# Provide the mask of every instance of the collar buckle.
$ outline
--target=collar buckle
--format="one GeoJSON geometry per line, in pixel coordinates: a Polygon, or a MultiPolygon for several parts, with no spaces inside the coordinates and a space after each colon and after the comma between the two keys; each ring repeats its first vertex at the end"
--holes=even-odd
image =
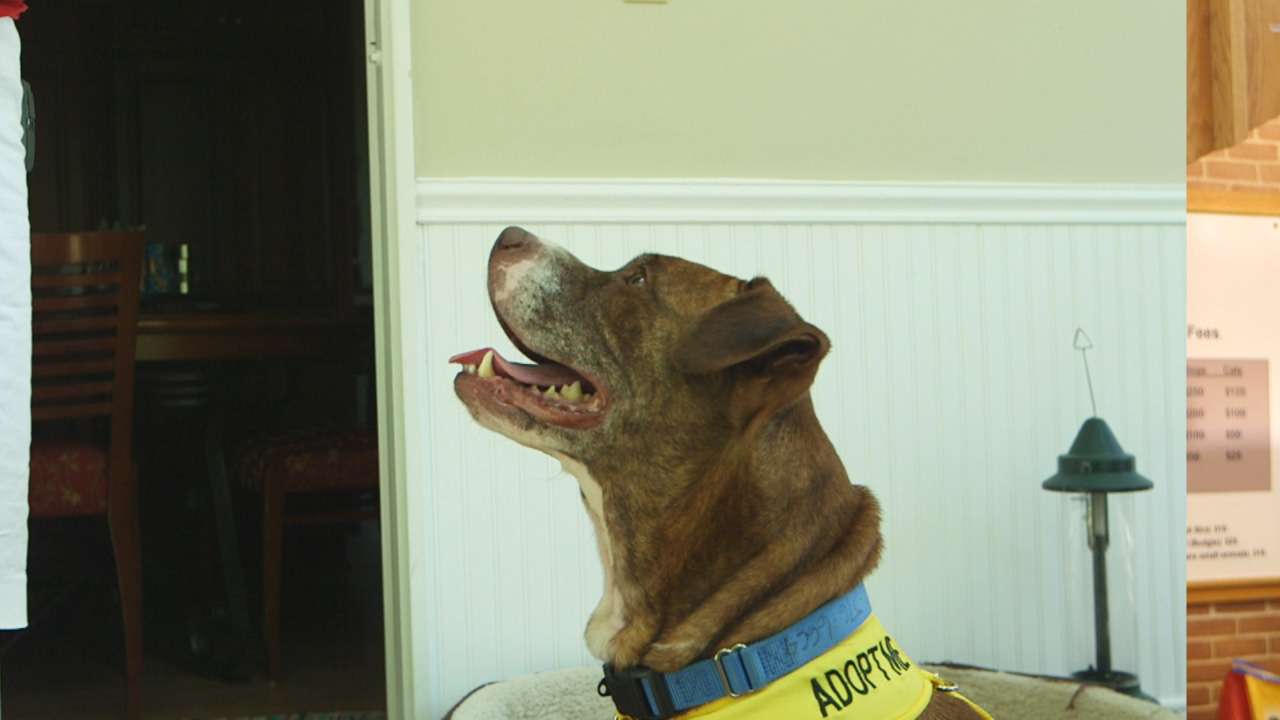
{"type": "Polygon", "coordinates": [[[751,688],[749,684],[747,688],[741,692],[735,692],[732,687],[723,663],[725,657],[732,655],[736,657],[735,653],[746,648],[746,645],[740,643],[729,648],[725,648],[717,651],[713,657],[714,665],[720,682],[726,696],[732,698],[736,698],[754,691],[755,688],[751,688]]]}
{"type": "Polygon", "coordinates": [[[671,700],[666,684],[661,679],[660,674],[646,667],[638,666],[619,670],[611,664],[605,664],[603,682],[618,711],[636,720],[664,720],[676,714],[676,709],[671,700]]]}

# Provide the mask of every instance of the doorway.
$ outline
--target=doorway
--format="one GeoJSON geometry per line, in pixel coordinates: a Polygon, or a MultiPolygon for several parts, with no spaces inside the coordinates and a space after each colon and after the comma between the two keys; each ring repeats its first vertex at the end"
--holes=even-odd
{"type": "MultiPolygon", "coordinates": [[[[152,297],[153,309],[175,306],[286,313],[303,310],[371,317],[373,297],[363,7],[359,0],[317,5],[296,0],[265,4],[238,0],[120,0],[35,3],[21,18],[24,76],[32,85],[37,107],[36,167],[29,178],[33,232],[144,228],[148,243],[188,248],[189,285],[186,297],[152,297]]],[[[305,531],[286,546],[286,564],[305,585],[294,596],[334,611],[298,612],[284,644],[296,648],[283,682],[272,688],[254,673],[259,644],[252,644],[247,669],[232,680],[196,673],[172,647],[195,642],[190,634],[164,637],[173,619],[149,613],[145,708],[165,704],[168,715],[231,716],[303,711],[382,709],[386,706],[381,653],[380,549],[376,524],[345,526],[338,534],[305,531]],[[362,622],[358,636],[325,639],[318,630],[342,629],[351,596],[357,598],[362,622]],[[336,551],[348,571],[317,579],[336,551]],[[168,697],[188,698],[185,712],[169,705],[168,697]]],[[[5,717],[96,717],[119,693],[110,583],[91,576],[70,611],[103,645],[82,670],[33,649],[43,640],[37,627],[5,657],[3,696],[5,717]],[[86,681],[82,692],[71,691],[77,676],[86,681]],[[87,705],[67,706],[77,694],[87,705]]],[[[334,422],[373,419],[374,372],[328,367],[308,369],[283,401],[279,396],[248,414],[262,419],[253,430],[282,431],[327,414],[334,422]]],[[[144,489],[166,486],[170,475],[199,472],[199,450],[181,443],[183,433],[148,443],[140,431],[135,443],[144,489]]],[[[172,536],[153,537],[145,606],[182,580],[182,553],[154,552],[172,536]]],[[[194,485],[171,493],[150,510],[153,520],[177,505],[199,526],[206,501],[194,485]]],[[[290,370],[256,368],[242,395],[271,394],[290,370]]],[[[84,561],[96,551],[97,529],[88,525],[74,533],[72,552],[84,561]]],[[[250,561],[255,524],[240,523],[244,554],[250,561]]],[[[159,410],[150,419],[152,428],[184,428],[159,410]]],[[[43,639],[74,644],[74,626],[43,639]]],[[[250,580],[250,613],[257,618],[256,589],[250,580]]]]}

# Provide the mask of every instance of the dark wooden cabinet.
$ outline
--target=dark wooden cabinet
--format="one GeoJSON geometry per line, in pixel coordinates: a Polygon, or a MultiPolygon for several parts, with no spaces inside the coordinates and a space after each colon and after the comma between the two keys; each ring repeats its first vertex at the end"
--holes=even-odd
{"type": "Polygon", "coordinates": [[[290,66],[263,73],[260,64],[241,59],[214,68],[144,59],[121,74],[118,97],[121,218],[128,224],[144,224],[151,242],[189,244],[193,293],[259,299],[269,303],[315,305],[339,289],[345,278],[338,276],[339,258],[355,255],[355,232],[337,205],[338,173],[351,172],[351,151],[343,163],[330,118],[334,99],[314,68],[290,66]]]}
{"type": "Polygon", "coordinates": [[[347,2],[303,2],[299,0],[154,0],[117,0],[115,35],[119,44],[132,50],[149,50],[222,55],[252,54],[256,55],[317,54],[325,50],[324,42],[336,22],[347,23],[347,2]]]}
{"type": "MultiPolygon", "coordinates": [[[[42,79],[36,90],[38,154],[32,185],[33,230],[78,230],[103,224],[145,228],[149,242],[189,245],[192,293],[240,305],[278,307],[350,306],[361,231],[355,191],[362,166],[363,75],[357,53],[361,14],[357,0],[338,2],[211,0],[119,0],[108,4],[70,1],[71,11],[32,11],[23,23],[75,28],[77,46],[93,46],[99,51],[74,58],[54,52],[40,54],[26,67],[42,79]],[[85,141],[87,130],[95,145],[90,151],[71,149],[70,144],[85,141]],[[77,192],[96,201],[77,199],[76,183],[97,187],[77,192]]],[[[56,37],[56,29],[39,27],[37,36],[56,37]]]]}

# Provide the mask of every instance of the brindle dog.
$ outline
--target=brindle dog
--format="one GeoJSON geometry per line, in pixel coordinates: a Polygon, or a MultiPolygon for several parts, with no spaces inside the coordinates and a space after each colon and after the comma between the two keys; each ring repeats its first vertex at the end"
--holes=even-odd
{"type": "MultiPolygon", "coordinates": [[[[589,268],[566,251],[515,227],[499,236],[489,258],[488,291],[500,323],[515,345],[537,365],[514,364],[485,349],[453,358],[465,368],[455,379],[455,391],[480,424],[558,459],[578,481],[595,530],[604,571],[605,594],[587,624],[586,641],[593,655],[622,669],[639,664],[664,672],[678,669],[727,647],[768,637],[854,587],[877,565],[882,547],[879,508],[869,489],[852,483],[814,413],[809,389],[830,342],[823,332],[803,320],[766,279],[741,280],[682,259],[644,254],[612,273],[589,268]]],[[[961,720],[978,717],[960,700],[938,690],[921,718],[961,720]]]]}

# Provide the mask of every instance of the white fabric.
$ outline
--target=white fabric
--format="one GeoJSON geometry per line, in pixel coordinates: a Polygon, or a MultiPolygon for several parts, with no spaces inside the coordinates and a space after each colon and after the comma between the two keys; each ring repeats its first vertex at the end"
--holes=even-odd
{"type": "Polygon", "coordinates": [[[19,69],[20,41],[12,18],[0,18],[0,630],[24,627],[27,621],[26,579],[30,417],[31,318],[30,299],[30,239],[26,174],[20,121],[22,92],[19,69]]]}
{"type": "MultiPolygon", "coordinates": [[[[1179,715],[1171,710],[1097,687],[1082,688],[1078,682],[1012,674],[982,669],[943,665],[926,667],[959,686],[962,693],[999,720],[1179,720],[1179,715]]],[[[599,697],[595,688],[603,675],[599,666],[583,666],[524,676],[486,686],[476,692],[454,709],[452,720],[542,720],[546,718],[561,720],[612,720],[614,707],[609,699],[599,697]]]]}

